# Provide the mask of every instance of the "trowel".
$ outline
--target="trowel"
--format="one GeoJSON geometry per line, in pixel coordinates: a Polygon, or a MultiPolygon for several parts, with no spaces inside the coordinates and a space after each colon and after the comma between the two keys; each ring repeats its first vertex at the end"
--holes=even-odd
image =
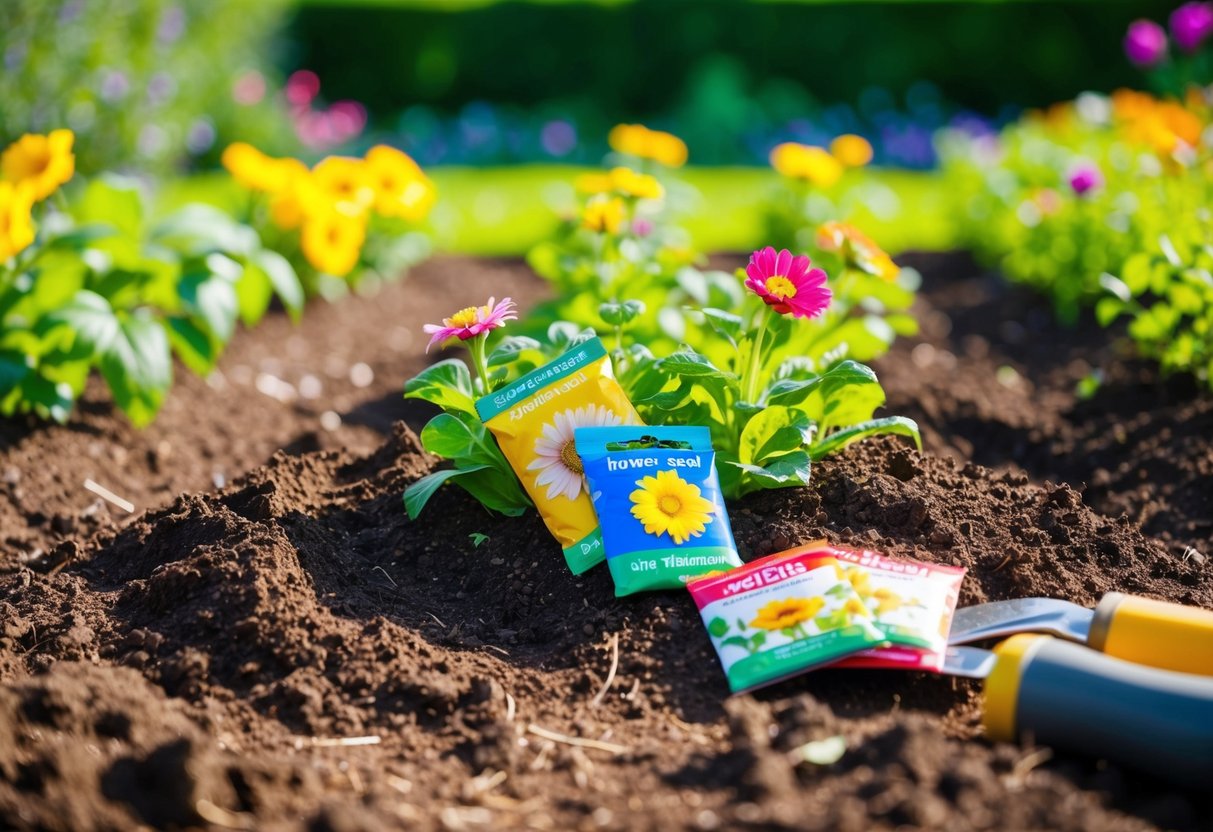
{"type": "Polygon", "coordinates": [[[1093,610],[1065,600],[1041,598],[1026,598],[992,602],[958,609],[954,615],[949,636],[949,644],[956,645],[1027,632],[1045,633],[1084,645],[1099,652],[1140,665],[1213,677],[1213,611],[1112,592],[1105,595],[1093,610]]]}
{"type": "Polygon", "coordinates": [[[1014,741],[1020,738],[1113,761],[1150,772],[1161,778],[1190,786],[1213,785],[1213,678],[1144,666],[1102,654],[1073,643],[1038,634],[1018,634],[1006,640],[991,651],[965,646],[949,646],[945,660],[944,673],[984,680],[983,723],[988,737],[995,741],[1014,741]]]}

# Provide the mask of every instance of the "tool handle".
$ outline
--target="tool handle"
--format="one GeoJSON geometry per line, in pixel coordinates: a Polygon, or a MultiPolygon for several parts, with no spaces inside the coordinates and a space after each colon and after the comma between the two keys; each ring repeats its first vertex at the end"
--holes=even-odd
{"type": "Polygon", "coordinates": [[[1213,677],[1213,611],[1118,593],[1107,593],[1095,609],[1087,645],[1110,656],[1153,667],[1213,677]]]}
{"type": "Polygon", "coordinates": [[[1037,742],[1104,758],[1151,772],[1163,779],[1190,785],[1213,785],[1213,678],[1156,669],[1105,656],[1081,646],[1045,636],[1024,634],[1013,637],[997,647],[998,662],[986,682],[986,709],[984,718],[989,736],[999,741],[1031,736],[1037,742]]]}

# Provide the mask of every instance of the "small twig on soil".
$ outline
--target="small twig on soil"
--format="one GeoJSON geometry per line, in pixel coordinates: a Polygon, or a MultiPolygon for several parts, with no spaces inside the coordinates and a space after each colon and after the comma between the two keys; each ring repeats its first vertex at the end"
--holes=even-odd
{"type": "Polygon", "coordinates": [[[412,782],[396,775],[388,773],[385,778],[388,785],[402,794],[408,795],[413,789],[412,782]]]}
{"type": "Polygon", "coordinates": [[[1043,747],[1029,752],[1016,762],[1008,778],[1011,783],[1021,784],[1028,774],[1034,769],[1052,758],[1053,754],[1051,748],[1043,747]]]}
{"type": "Polygon", "coordinates": [[[507,772],[501,770],[485,769],[482,773],[463,783],[462,796],[465,801],[472,801],[481,795],[494,789],[505,781],[508,777],[507,772]]]}
{"type": "Polygon", "coordinates": [[[113,505],[124,510],[128,513],[134,513],[135,507],[133,503],[117,495],[113,492],[97,483],[91,479],[86,478],[83,484],[84,488],[95,494],[113,505]]]}
{"type": "Polygon", "coordinates": [[[356,794],[361,795],[365,794],[365,787],[362,779],[358,772],[356,767],[347,763],[343,767],[344,772],[349,780],[356,794]]]}
{"type": "Polygon", "coordinates": [[[372,571],[379,571],[384,575],[394,588],[398,588],[398,585],[386,571],[380,566],[377,565],[372,568],[372,571]]]}
{"type": "Polygon", "coordinates": [[[344,747],[378,745],[381,741],[381,737],[376,735],[354,737],[334,738],[312,737],[294,737],[294,745],[297,750],[301,749],[306,745],[313,747],[344,747]]]}
{"type": "Polygon", "coordinates": [[[614,680],[618,669],[619,661],[619,633],[613,635],[611,643],[612,657],[611,664],[606,678],[601,688],[591,702],[591,707],[597,707],[602,701],[614,680]]]}
{"type": "Polygon", "coordinates": [[[1012,561],[1012,557],[1008,554],[991,572],[998,572],[1007,566],[1012,561]]]}
{"type": "Polygon", "coordinates": [[[625,754],[631,752],[628,747],[612,743],[566,735],[551,731],[531,722],[528,726],[528,732],[545,739],[555,742],[577,747],[589,748],[617,755],[625,754]]]}
{"type": "Polygon", "coordinates": [[[425,613],[435,620],[441,627],[446,628],[446,624],[440,620],[436,615],[430,612],[425,613]]]}
{"type": "Polygon", "coordinates": [[[487,649],[489,649],[499,653],[507,657],[510,655],[508,651],[498,646],[494,645],[485,645],[487,649]]]}
{"type": "Polygon", "coordinates": [[[1205,555],[1192,546],[1186,546],[1181,556],[1185,563],[1194,559],[1198,566],[1203,567],[1207,559],[1205,555]]]}
{"type": "Polygon", "coordinates": [[[628,692],[622,696],[623,699],[629,701],[633,701],[639,692],[640,688],[640,682],[639,678],[635,678],[632,687],[628,692]]]}
{"type": "Polygon", "coordinates": [[[251,814],[232,812],[219,806],[204,798],[197,801],[195,805],[195,812],[206,822],[225,829],[250,830],[255,829],[255,819],[251,814]]]}
{"type": "Polygon", "coordinates": [[[512,695],[507,692],[505,694],[507,708],[506,717],[507,721],[511,722],[514,720],[516,712],[516,702],[512,695]]]}

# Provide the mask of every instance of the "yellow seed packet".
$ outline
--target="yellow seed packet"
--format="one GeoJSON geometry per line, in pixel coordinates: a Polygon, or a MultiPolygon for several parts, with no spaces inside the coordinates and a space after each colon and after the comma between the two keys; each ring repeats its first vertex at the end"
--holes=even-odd
{"type": "Polygon", "coordinates": [[[573,574],[581,574],[604,560],[602,538],[575,443],[574,431],[581,427],[643,424],[613,373],[611,362],[601,341],[594,337],[505,387],[476,401],[478,415],[493,435],[551,533],[562,546],[567,563],[573,574]]]}

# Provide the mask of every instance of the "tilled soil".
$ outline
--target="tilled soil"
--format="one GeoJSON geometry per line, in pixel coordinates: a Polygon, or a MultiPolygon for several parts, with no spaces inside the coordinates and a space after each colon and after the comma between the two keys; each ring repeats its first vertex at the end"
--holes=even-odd
{"type": "MultiPolygon", "coordinates": [[[[21,513],[11,534],[56,556],[4,562],[0,591],[0,829],[226,828],[231,829],[533,828],[809,828],[1210,829],[1211,799],[1117,766],[1041,748],[989,744],[979,736],[980,687],[964,680],[888,671],[822,671],[732,699],[690,597],[678,592],[616,599],[604,569],[574,578],[537,518],[494,519],[458,489],[443,489],[416,523],[405,519],[399,495],[433,466],[400,416],[415,425],[421,413],[405,411],[397,384],[419,360],[419,343],[375,367],[375,349],[352,342],[346,357],[373,365],[375,380],[397,374],[389,394],[359,387],[342,406],[322,398],[314,408],[377,414],[354,449],[296,444],[218,491],[192,480],[174,500],[149,486],[146,504],[164,507],[121,523],[97,523],[47,531],[21,513]],[[787,753],[809,741],[843,736],[847,752],[830,767],[794,763],[787,753]]],[[[961,603],[1040,594],[1091,604],[1111,588],[1213,608],[1213,574],[1181,549],[1201,541],[1178,524],[1152,533],[1067,485],[1036,484],[1052,471],[1033,467],[1034,454],[1007,446],[1017,468],[999,471],[881,439],[817,466],[812,488],[755,495],[731,507],[734,531],[747,560],[816,537],[969,568],[961,603]]],[[[894,380],[896,360],[912,361],[928,395],[921,400],[929,446],[977,457],[980,435],[952,428],[942,376],[923,371],[920,344],[910,343],[882,361],[882,377],[902,413],[914,374],[894,380]]],[[[30,431],[1,458],[20,469],[26,502],[61,499],[73,460],[30,431]],[[37,465],[66,472],[60,480],[25,471],[37,465]]],[[[243,414],[258,394],[216,391],[191,405],[200,426],[220,407],[243,414]]],[[[428,294],[459,279],[450,261],[431,265],[428,294]]],[[[284,446],[253,418],[229,433],[284,446]]],[[[373,332],[333,307],[331,323],[375,343],[373,332]]],[[[982,280],[961,275],[937,294],[927,262],[926,304],[947,302],[946,287],[982,280]]],[[[924,339],[940,357],[958,325],[928,330],[924,339]]],[[[498,296],[536,285],[500,270],[498,296]]],[[[420,299],[397,317],[433,318],[420,299]]],[[[384,312],[391,295],[361,309],[364,320],[384,312]]],[[[202,465],[237,466],[216,447],[202,465]]],[[[1181,516],[1172,497],[1152,518],[1181,516]]],[[[984,420],[994,424],[1011,409],[990,406],[984,420]]],[[[951,396],[962,411],[982,394],[951,396]]],[[[87,430],[48,430],[70,440],[87,430]]],[[[1192,396],[1174,407],[1202,407],[1192,396]]]]}

